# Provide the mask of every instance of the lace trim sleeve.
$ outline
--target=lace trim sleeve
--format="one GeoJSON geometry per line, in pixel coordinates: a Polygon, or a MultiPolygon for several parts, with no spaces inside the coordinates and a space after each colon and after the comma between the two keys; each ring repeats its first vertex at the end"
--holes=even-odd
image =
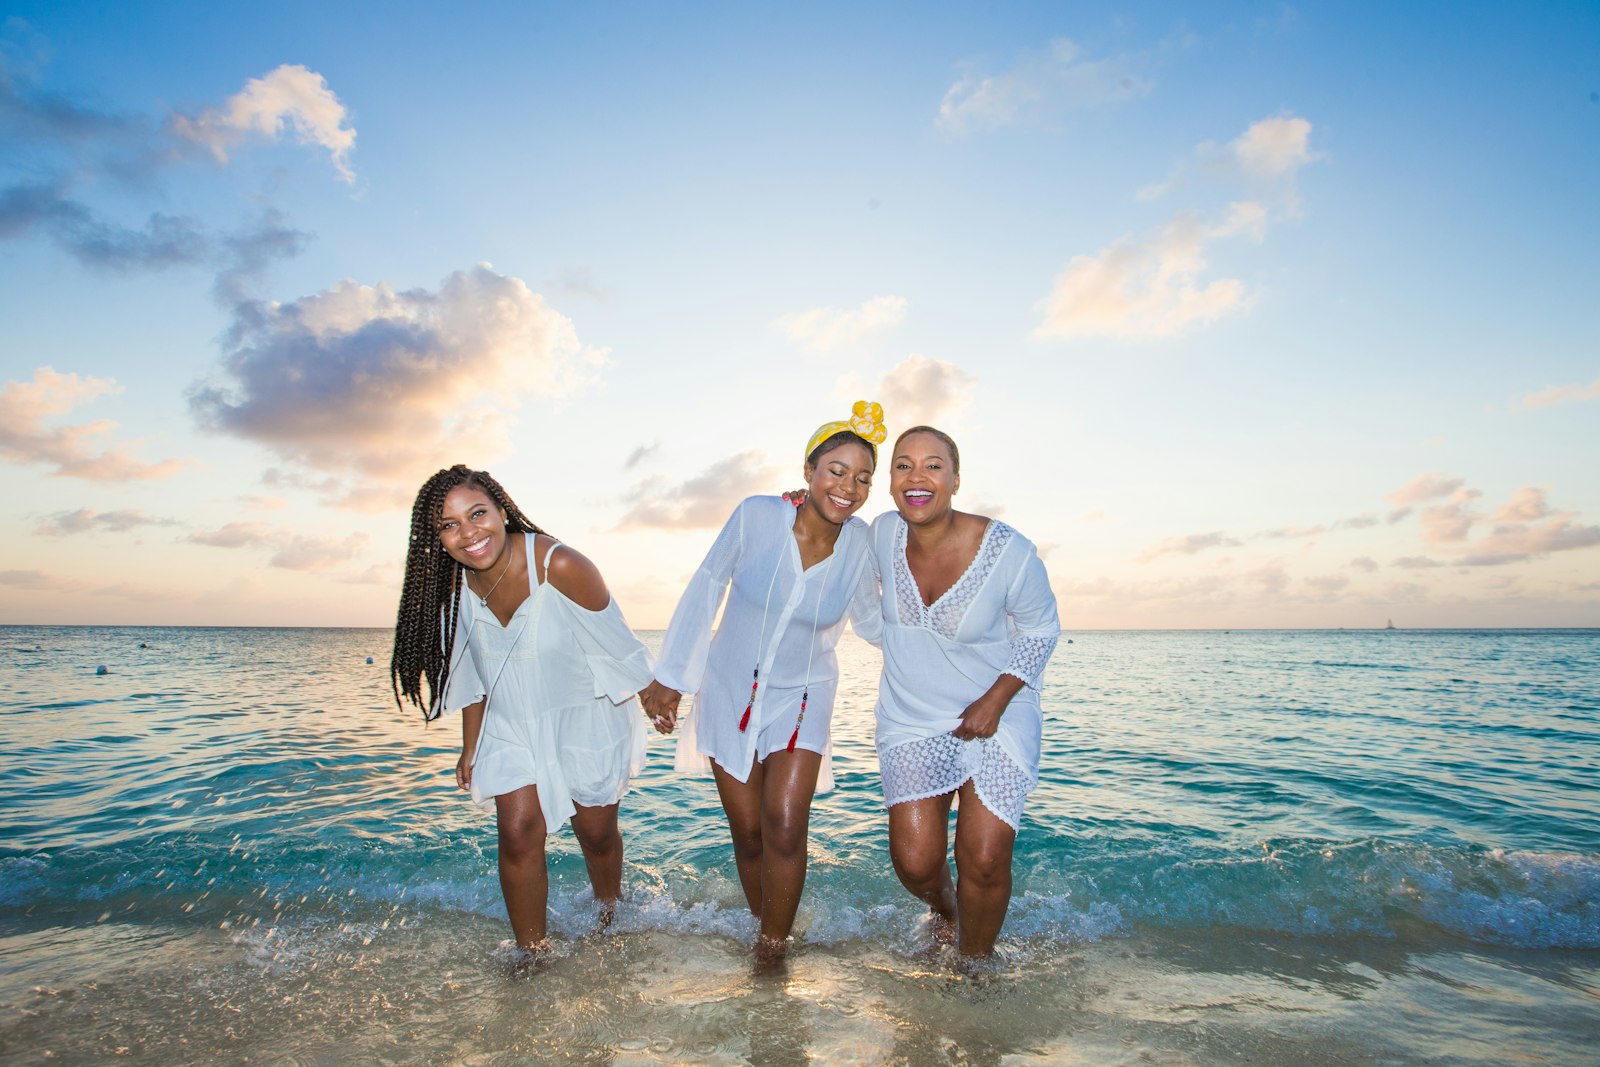
{"type": "Polygon", "coordinates": [[[1041,676],[1052,654],[1058,637],[1023,634],[1019,633],[1012,640],[1011,658],[1003,672],[1015,676],[1031,688],[1038,690],[1041,676]]]}
{"type": "Polygon", "coordinates": [[[1043,564],[1029,545],[1027,558],[1007,593],[1006,609],[1009,614],[1012,652],[1005,672],[1020,678],[1028,687],[1038,690],[1043,672],[1058,641],[1060,625],[1057,603],[1043,564]]]}

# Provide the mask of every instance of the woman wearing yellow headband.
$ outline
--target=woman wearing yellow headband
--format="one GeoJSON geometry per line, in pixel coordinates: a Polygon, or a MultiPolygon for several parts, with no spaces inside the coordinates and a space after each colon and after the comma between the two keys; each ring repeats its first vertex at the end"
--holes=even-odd
{"type": "Polygon", "coordinates": [[[808,440],[803,471],[809,494],[798,508],[777,496],[749,497],[736,508],[681,598],[664,639],[653,682],[641,695],[646,714],[664,734],[676,727],[680,693],[698,694],[677,749],[679,770],[712,769],[730,827],[739,877],[751,911],[760,920],[757,961],[770,962],[784,955],[805,880],[808,823],[813,794],[831,789],[830,722],[839,673],[834,649],[848,615],[865,626],[879,627],[880,610],[867,526],[854,515],[867,499],[876,465],[876,444],[886,439],[881,406],[861,400],[849,420],[825,423],[808,440]],[[727,607],[713,638],[711,626],[730,583],[727,607]]]}

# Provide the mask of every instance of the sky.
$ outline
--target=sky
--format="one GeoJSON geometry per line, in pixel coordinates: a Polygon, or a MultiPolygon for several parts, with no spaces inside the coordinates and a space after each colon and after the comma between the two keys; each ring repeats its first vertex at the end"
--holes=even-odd
{"type": "MultiPolygon", "coordinates": [[[[595,560],[634,626],[663,627],[687,579],[740,498],[799,485],[805,440],[859,398],[882,402],[890,429],[938,424],[962,447],[960,508],[1005,520],[1040,547],[1068,628],[1597,626],[1600,607],[1600,7],[1588,4],[726,5],[7,3],[0,5],[0,493],[0,623],[392,626],[413,496],[428,475],[457,461],[492,471],[534,521],[595,560]]],[[[885,469],[862,517],[891,508],[885,469]]]]}

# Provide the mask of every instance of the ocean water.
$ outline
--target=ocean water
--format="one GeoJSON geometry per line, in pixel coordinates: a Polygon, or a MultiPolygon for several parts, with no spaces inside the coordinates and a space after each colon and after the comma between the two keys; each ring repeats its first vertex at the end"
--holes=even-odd
{"type": "Polygon", "coordinates": [[[782,974],[756,974],[725,826],[710,781],[671,773],[672,740],[652,736],[648,766],[623,804],[627,898],[611,928],[597,931],[580,855],[567,831],[552,842],[554,954],[530,968],[510,948],[495,872],[493,822],[452,787],[460,727],[397,711],[388,687],[386,630],[4,627],[0,645],[0,1064],[125,1060],[150,1063],[959,1064],[1600,1064],[1600,631],[1085,632],[1065,635],[1045,676],[1045,756],[1015,854],[1015,895],[992,974],[964,976],[926,944],[921,908],[897,884],[889,865],[870,729],[878,653],[847,636],[835,730],[836,790],[816,800],[796,950],[782,974]]]}

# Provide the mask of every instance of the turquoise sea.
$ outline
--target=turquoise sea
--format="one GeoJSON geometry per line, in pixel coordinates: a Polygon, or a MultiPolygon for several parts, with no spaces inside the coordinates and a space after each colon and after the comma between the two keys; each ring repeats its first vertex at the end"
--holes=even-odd
{"type": "Polygon", "coordinates": [[[1015,858],[1016,892],[994,974],[964,978],[924,945],[918,907],[891,874],[870,734],[878,653],[847,636],[836,728],[836,790],[817,799],[796,952],[782,975],[756,975],[725,828],[710,780],[673,775],[670,740],[652,736],[648,767],[623,805],[627,899],[611,929],[596,931],[580,855],[567,832],[554,841],[553,957],[530,969],[509,948],[494,866],[494,824],[452,787],[460,727],[398,712],[389,691],[387,630],[0,627],[0,1064],[64,1063],[729,1064],[1600,1064],[1600,630],[1086,632],[1065,634],[1046,676],[1044,781],[1031,799],[1015,858]]]}

